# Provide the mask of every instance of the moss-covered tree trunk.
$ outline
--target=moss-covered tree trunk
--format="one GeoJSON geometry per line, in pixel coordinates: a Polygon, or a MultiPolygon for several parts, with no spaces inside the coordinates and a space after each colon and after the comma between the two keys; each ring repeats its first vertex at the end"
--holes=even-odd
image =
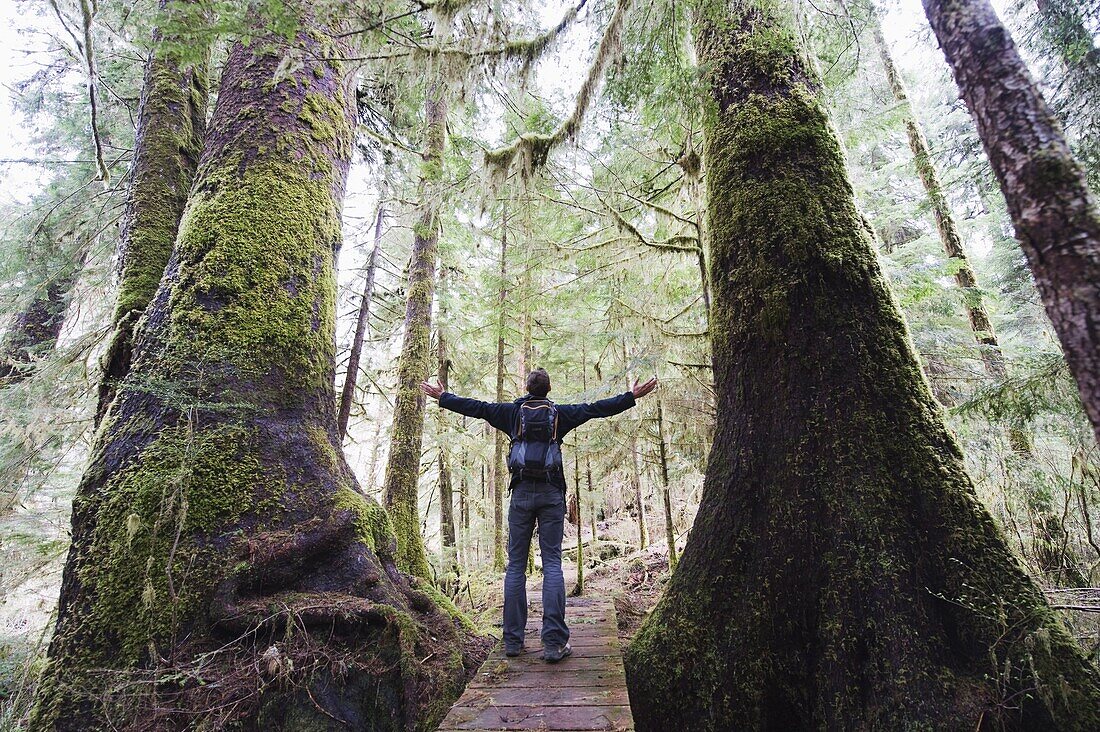
{"type": "MultiPolygon", "coordinates": [[[[31,376],[38,361],[49,356],[55,349],[63,327],[71,293],[80,273],[87,250],[87,246],[68,247],[57,241],[57,257],[51,255],[44,264],[51,270],[42,272],[42,281],[33,295],[22,308],[14,314],[0,343],[0,388],[17,383],[31,376]]],[[[4,499],[0,497],[0,510],[4,509],[4,499]]]]}
{"type": "Polygon", "coordinates": [[[983,366],[993,379],[1002,380],[1007,376],[1004,359],[968,257],[963,247],[957,224],[931,156],[931,151],[908,98],[907,91],[894,63],[882,31],[879,13],[873,6],[870,11],[872,35],[893,96],[900,108],[915,166],[929,201],[946,257],[956,260],[955,282],[963,293],[964,303],[973,334],[979,345],[983,366]]]}
{"type": "MultiPolygon", "coordinates": [[[[504,495],[507,490],[509,476],[504,467],[505,453],[505,439],[503,433],[493,429],[494,446],[493,461],[490,467],[491,499],[493,503],[493,568],[497,571],[504,571],[506,562],[504,527],[504,495]]],[[[499,276],[496,357],[496,379],[495,400],[499,403],[505,400],[504,384],[505,380],[505,335],[508,291],[507,284],[507,238],[508,216],[505,208],[502,219],[499,259],[499,276]]]]}
{"type": "MultiPolygon", "coordinates": [[[[955,281],[962,293],[964,306],[973,333],[978,345],[984,370],[993,381],[1002,382],[1008,377],[1006,363],[973,269],[963,246],[957,223],[947,199],[945,191],[934,164],[929,146],[910,101],[903,81],[896,67],[882,31],[880,13],[872,2],[870,9],[871,31],[893,96],[901,110],[914,163],[931,206],[938,233],[946,256],[956,262],[955,281]]],[[[1022,457],[1029,458],[1031,454],[1031,438],[1022,427],[1015,425],[1008,430],[1008,438],[1011,448],[1022,457]]]]}
{"type": "Polygon", "coordinates": [[[579,456],[579,451],[574,447],[575,460],[574,465],[574,498],[576,509],[577,544],[576,553],[577,576],[575,586],[570,592],[570,596],[581,596],[584,591],[584,562],[583,539],[583,505],[581,499],[581,476],[579,456]]]}
{"type": "Polygon", "coordinates": [[[418,490],[426,398],[417,387],[429,371],[432,314],[438,253],[439,219],[443,157],[446,141],[447,102],[445,82],[434,78],[427,86],[425,98],[425,123],[419,191],[420,217],[415,225],[412,251],[409,267],[402,348],[397,367],[398,381],[394,406],[390,449],[385,477],[384,502],[395,528],[398,544],[398,566],[404,571],[426,578],[432,576],[420,530],[418,490]]]}
{"type": "Polygon", "coordinates": [[[668,548],[669,570],[675,571],[678,561],[675,532],[672,512],[668,468],[668,460],[663,417],[663,399],[658,395],[657,407],[658,445],[662,487],[662,498],[664,513],[665,535],[668,548]]]}
{"type": "MultiPolygon", "coordinates": [[[[114,332],[103,362],[95,422],[101,422],[131,364],[136,327],[156,291],[172,251],[182,215],[202,151],[206,130],[208,87],[207,62],[185,63],[175,49],[184,40],[176,37],[162,38],[157,30],[153,48],[146,63],[127,198],[119,242],[120,279],[113,319],[114,332]]],[[[162,1],[161,6],[165,21],[179,23],[181,18],[175,17],[187,2],[173,6],[162,1]]]]}
{"type": "MultiPolygon", "coordinates": [[[[649,537],[640,466],[639,461],[637,438],[637,430],[631,430],[628,439],[630,455],[630,481],[632,492],[632,497],[637,509],[637,525],[639,544],[640,549],[645,550],[649,543],[649,537]]],[[[629,362],[625,339],[622,343],[622,353],[624,368],[629,370],[629,362]]],[[[627,384],[627,390],[632,387],[631,379],[628,371],[627,384]]]]}
{"type": "Polygon", "coordinates": [[[714,363],[718,418],[701,503],[685,552],[664,596],[627,651],[627,674],[635,720],[639,730],[824,729],[1095,729],[1100,722],[1100,678],[1010,552],[964,472],[962,457],[923,378],[906,329],[878,265],[869,228],[857,211],[838,141],[821,107],[819,85],[783,7],[766,0],[709,3],[696,31],[700,62],[710,70],[705,131],[714,296],[714,363]]]}
{"type": "Polygon", "coordinates": [[[172,257],[134,343],[132,366],[102,426],[74,503],[71,550],[64,571],[57,623],[29,729],[33,730],[146,729],[311,729],[406,730],[433,728],[478,662],[482,646],[430,586],[397,571],[393,533],[383,508],[362,494],[341,452],[335,409],[335,257],[341,240],[340,211],[356,123],[350,70],[330,59],[347,56],[327,28],[305,19],[292,38],[258,35],[250,46],[234,45],[225,67],[209,136],[172,257]],[[290,52],[305,63],[280,80],[278,72],[290,52]]]}
{"type": "Polygon", "coordinates": [[[962,97],[973,117],[984,148],[1004,194],[1017,237],[1028,260],[1047,313],[1057,333],[1096,436],[1100,441],[1100,216],[1081,167],[1072,155],[1060,126],[1036,86],[1009,35],[988,0],[922,0],[929,20],[952,69],[962,97]]]}
{"type": "MultiPolygon", "coordinates": [[[[446,435],[448,418],[445,410],[440,409],[436,411],[440,434],[438,449],[438,481],[440,505],[439,511],[442,563],[445,573],[449,577],[443,584],[448,591],[456,591],[460,567],[458,561],[454,513],[453,481],[446,435]]],[[[446,335],[444,329],[447,319],[444,293],[446,270],[440,276],[439,316],[436,328],[437,337],[438,381],[446,390],[449,386],[449,372],[451,364],[448,352],[446,335]]]]}
{"type": "Polygon", "coordinates": [[[1064,77],[1059,84],[1055,98],[1055,105],[1065,124],[1077,133],[1073,148],[1085,167],[1090,185],[1095,192],[1100,184],[1100,51],[1085,21],[1087,4],[1081,0],[1036,0],[1035,5],[1038,12],[1038,33],[1043,43],[1060,61],[1064,77]]]}
{"type": "Polygon", "coordinates": [[[375,282],[375,275],[380,254],[385,213],[386,196],[388,191],[387,180],[383,177],[374,224],[373,245],[367,264],[363,290],[360,299],[355,331],[349,354],[347,369],[341,392],[338,413],[338,428],[342,439],[346,438],[347,428],[358,382],[359,367],[370,314],[375,282]]]}

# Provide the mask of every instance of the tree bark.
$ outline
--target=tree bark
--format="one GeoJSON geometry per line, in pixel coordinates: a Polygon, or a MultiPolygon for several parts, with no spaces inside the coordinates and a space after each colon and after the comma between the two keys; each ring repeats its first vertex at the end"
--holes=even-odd
{"type": "Polygon", "coordinates": [[[589,459],[586,457],[586,479],[589,495],[593,497],[590,513],[590,525],[592,536],[592,552],[593,556],[598,558],[599,556],[596,510],[596,503],[593,491],[592,471],[589,459]]]}
{"type": "Polygon", "coordinates": [[[894,98],[900,107],[915,165],[932,209],[938,233],[946,256],[958,261],[958,269],[954,276],[957,285],[963,293],[964,303],[973,334],[979,345],[983,365],[990,378],[1003,381],[1007,374],[1003,357],[972,268],[962,243],[958,228],[933,161],[928,144],[909,100],[905,86],[896,68],[882,31],[878,8],[871,7],[872,34],[894,98]]]}
{"type": "MultiPolygon", "coordinates": [[[[506,557],[504,541],[504,494],[507,489],[508,479],[507,473],[504,469],[504,436],[499,430],[494,430],[494,454],[491,469],[491,479],[493,507],[493,567],[497,572],[505,569],[506,557]]],[[[507,237],[508,215],[505,209],[502,218],[499,265],[499,275],[497,339],[497,364],[495,400],[502,403],[505,398],[504,388],[505,372],[505,335],[507,295],[507,237]]]]}
{"type": "MultiPolygon", "coordinates": [[[[439,440],[438,473],[440,504],[440,528],[443,565],[453,576],[457,584],[459,568],[457,562],[452,478],[445,438],[439,440]]],[[[443,295],[446,271],[440,274],[440,300],[437,333],[438,381],[446,390],[449,386],[449,371],[451,363],[448,356],[446,337],[444,331],[446,312],[443,295]]],[[[445,410],[439,409],[438,414],[440,433],[445,432],[447,419],[445,410]]]]}
{"type": "Polygon", "coordinates": [[[15,314],[0,345],[0,388],[21,382],[33,374],[36,362],[50,355],[55,348],[64,324],[72,290],[80,273],[87,250],[86,246],[81,246],[74,252],[67,247],[59,246],[57,270],[44,273],[43,281],[26,306],[15,314]]]}
{"type": "Polygon", "coordinates": [[[398,538],[398,565],[403,571],[428,579],[431,575],[420,530],[418,488],[425,408],[425,398],[418,386],[429,370],[431,322],[437,262],[443,155],[446,143],[447,100],[445,82],[434,78],[428,85],[425,103],[425,137],[423,147],[419,195],[421,215],[414,229],[413,249],[410,262],[402,349],[398,364],[398,381],[394,409],[391,443],[385,478],[384,500],[398,538]]]}
{"type": "Polygon", "coordinates": [[[631,701],[638,730],[821,729],[1095,729],[1100,722],[1100,677],[1018,563],[976,495],[926,382],[877,260],[869,230],[857,210],[838,140],[822,108],[820,86],[784,7],[764,0],[710,5],[695,31],[700,65],[710,70],[705,129],[714,309],[714,372],[718,394],[717,423],[699,511],[680,562],[660,603],[646,620],[625,655],[631,701]]]}
{"type": "Polygon", "coordinates": [[[583,541],[583,515],[581,499],[581,476],[579,458],[579,452],[575,452],[575,476],[574,485],[575,491],[574,496],[576,504],[577,548],[577,577],[575,585],[569,595],[573,596],[581,596],[584,591],[584,564],[583,541]]]}
{"type": "MultiPolygon", "coordinates": [[[[973,334],[977,342],[984,370],[993,381],[1002,382],[1008,377],[1006,363],[973,270],[962,243],[957,224],[933,161],[929,146],[910,101],[904,83],[897,70],[882,31],[880,14],[873,2],[870,8],[872,34],[894,98],[900,106],[914,163],[932,209],[939,236],[947,258],[956,260],[958,268],[954,276],[957,285],[962,293],[963,302],[973,334]]],[[[1030,436],[1018,424],[1008,428],[1008,440],[1014,452],[1027,459],[1031,456],[1030,436]]]]}
{"type": "Polygon", "coordinates": [[[639,463],[636,436],[632,434],[630,438],[631,468],[631,483],[633,491],[633,498],[637,508],[637,522],[639,545],[639,549],[645,550],[649,543],[649,539],[639,463]]]}
{"type": "MultiPolygon", "coordinates": [[[[183,212],[204,145],[208,95],[208,63],[205,59],[195,64],[185,65],[171,47],[185,40],[173,37],[162,39],[158,30],[154,38],[154,47],[146,63],[128,191],[118,247],[120,266],[118,293],[113,318],[113,336],[104,357],[95,418],[96,425],[101,422],[131,366],[135,335],[138,322],[155,294],[172,252],[183,212]]],[[[161,10],[169,21],[181,22],[175,16],[182,9],[162,1],[161,10]]]]}
{"type": "Polygon", "coordinates": [[[338,428],[342,441],[346,436],[348,423],[356,389],[363,346],[369,320],[371,304],[373,297],[376,270],[381,249],[382,235],[385,216],[385,201],[388,191],[388,182],[384,177],[379,192],[379,201],[375,218],[373,247],[368,261],[363,292],[361,296],[354,337],[350,350],[347,370],[341,393],[338,415],[338,428]]]}
{"type": "Polygon", "coordinates": [[[929,20],[952,69],[962,96],[973,117],[984,148],[1004,194],[1017,237],[1028,260],[1045,307],[1062,346],[1096,436],[1100,442],[1100,216],[1081,167],[1073,157],[1060,126],[1033,81],[1012,40],[987,0],[922,0],[929,20]]]}
{"type": "Polygon", "coordinates": [[[468,473],[467,454],[464,449],[461,454],[459,491],[458,550],[457,554],[460,567],[467,567],[470,563],[469,540],[469,514],[468,473]]]}
{"type": "MultiPolygon", "coordinates": [[[[631,430],[629,437],[629,444],[631,461],[630,465],[631,471],[630,475],[633,498],[637,508],[637,523],[639,543],[639,549],[645,550],[649,543],[649,538],[639,462],[637,442],[637,430],[631,430]]],[[[623,340],[623,360],[624,368],[628,368],[628,357],[625,340],[623,340]]],[[[628,373],[626,389],[632,388],[631,379],[628,373]]]]}
{"type": "Polygon", "coordinates": [[[1053,96],[1054,106],[1066,127],[1077,133],[1073,148],[1085,168],[1091,189],[1096,191],[1100,182],[1100,52],[1086,23],[1081,0],[1036,0],[1038,15],[1038,34],[1043,43],[1042,53],[1055,55],[1061,63],[1063,77],[1053,96]]]}
{"type": "Polygon", "coordinates": [[[672,513],[668,469],[668,460],[665,437],[663,417],[663,400],[658,394],[657,409],[657,416],[660,464],[662,484],[662,494],[665,524],[666,541],[668,546],[669,564],[670,572],[675,571],[678,561],[675,532],[672,513]]]}
{"type": "Polygon", "coordinates": [[[332,59],[348,55],[329,29],[303,16],[293,39],[260,33],[250,47],[237,43],[229,52],[207,143],[171,260],[134,341],[133,364],[99,433],[73,506],[72,543],[64,572],[57,623],[29,726],[30,730],[145,729],[330,729],[334,718],[353,731],[432,728],[478,664],[485,647],[430,585],[401,574],[395,565],[395,540],[385,511],[361,492],[341,451],[335,411],[335,258],[340,242],[340,212],[355,126],[354,81],[346,67],[332,59]],[[288,52],[306,61],[283,80],[272,81],[288,52]]]}

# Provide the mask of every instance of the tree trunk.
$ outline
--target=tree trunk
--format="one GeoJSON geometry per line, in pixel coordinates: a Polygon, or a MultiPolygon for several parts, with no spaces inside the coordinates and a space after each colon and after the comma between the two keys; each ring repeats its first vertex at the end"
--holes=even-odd
{"type": "Polygon", "coordinates": [[[962,96],[973,117],[984,148],[1006,199],[1018,240],[1027,258],[1048,314],[1061,343],[1098,441],[1100,437],[1100,215],[1087,186],[1083,170],[1073,157],[1060,127],[1038,90],[1012,40],[987,0],[923,0],[926,14],[952,68],[962,96]]]}
{"type": "Polygon", "coordinates": [[[704,247],[702,229],[698,228],[699,234],[697,257],[697,263],[700,271],[701,285],[701,292],[703,300],[705,315],[705,322],[709,334],[711,316],[710,315],[711,303],[710,286],[707,271],[706,257],[704,247]]]}
{"type": "MultiPolygon", "coordinates": [[[[491,476],[493,508],[493,568],[497,571],[504,571],[506,560],[504,532],[504,494],[507,488],[508,476],[504,468],[504,435],[498,430],[493,430],[494,438],[494,456],[491,468],[491,476]]],[[[505,335],[507,295],[507,233],[508,217],[506,209],[502,217],[499,269],[500,282],[498,297],[497,350],[496,401],[503,402],[505,398],[504,390],[505,370],[505,335]]]]}
{"type": "Polygon", "coordinates": [[[469,543],[469,508],[467,462],[467,455],[464,449],[461,454],[459,494],[459,513],[458,550],[457,554],[460,567],[466,567],[470,564],[469,543]]]}
{"type": "Polygon", "coordinates": [[[410,262],[402,349],[398,364],[398,381],[393,416],[390,452],[386,471],[384,501],[397,534],[398,548],[398,566],[404,571],[428,579],[431,575],[420,530],[418,487],[426,397],[418,389],[429,369],[431,323],[438,251],[440,196],[442,192],[442,158],[446,142],[447,99],[445,82],[434,78],[428,85],[425,104],[426,125],[419,194],[421,216],[414,228],[413,248],[410,262]]]}
{"type": "Polygon", "coordinates": [[[344,65],[315,59],[348,56],[326,28],[305,17],[290,44],[282,35],[265,35],[230,50],[204,155],[170,264],[134,341],[134,362],[103,424],[74,503],[71,547],[63,579],[56,627],[29,726],[30,730],[145,729],[329,729],[334,717],[353,730],[431,729],[477,665],[484,648],[432,587],[396,570],[394,537],[384,509],[361,493],[341,451],[335,409],[335,257],[340,241],[340,210],[355,128],[354,82],[344,65]],[[272,82],[287,53],[306,60],[284,80],[272,82]]]}
{"type": "Polygon", "coordinates": [[[963,246],[956,222],[932,159],[929,147],[907,95],[904,84],[897,71],[883,35],[878,10],[871,8],[871,21],[874,40],[894,98],[900,107],[915,165],[932,209],[938,233],[947,258],[957,259],[958,265],[955,280],[964,297],[964,304],[973,334],[978,342],[985,371],[994,379],[1003,380],[1006,375],[1004,360],[972,268],[963,246]]]}
{"type": "Polygon", "coordinates": [[[639,463],[636,437],[633,433],[630,437],[631,467],[631,483],[633,490],[633,496],[637,509],[637,520],[639,548],[643,550],[647,548],[649,539],[639,463]]]}
{"type": "Polygon", "coordinates": [[[668,462],[663,419],[663,400],[658,394],[657,409],[657,415],[659,451],[666,539],[668,547],[669,567],[670,572],[675,571],[678,561],[675,532],[672,513],[668,469],[668,462]]]}
{"type": "MultiPolygon", "coordinates": [[[[146,63],[128,193],[119,242],[120,279],[113,319],[114,333],[104,357],[95,420],[97,425],[101,422],[131,366],[137,324],[155,294],[172,252],[180,222],[204,144],[209,80],[206,59],[189,66],[183,65],[173,46],[185,41],[170,36],[161,41],[159,30],[155,35],[155,46],[146,63]]],[[[171,22],[179,23],[185,3],[176,8],[162,0],[161,10],[171,22]]]]}
{"type": "Polygon", "coordinates": [[[769,1],[730,2],[702,19],[697,29],[698,58],[710,74],[705,130],[714,309],[714,369],[718,395],[717,423],[701,504],[684,552],[662,600],[646,620],[625,656],[631,701],[638,730],[821,729],[1095,729],[1100,722],[1100,678],[1011,553],[964,472],[962,457],[923,378],[906,329],[881,273],[868,228],[857,210],[838,141],[820,104],[821,90],[787,13],[769,1]]]}
{"type": "Polygon", "coordinates": [[[579,460],[579,452],[575,451],[575,491],[574,496],[577,508],[576,513],[577,519],[576,523],[577,529],[577,576],[576,583],[569,595],[573,596],[581,596],[584,591],[584,570],[582,505],[581,500],[581,476],[579,460]]]}
{"type": "MultiPolygon", "coordinates": [[[[493,479],[490,465],[490,471],[487,473],[486,465],[482,464],[481,469],[481,480],[480,484],[481,492],[481,501],[479,505],[479,513],[483,519],[487,513],[486,508],[491,497],[489,494],[490,488],[490,483],[493,479]]],[[[476,544],[476,557],[479,564],[481,560],[481,536],[482,532],[479,533],[476,544]]]]}
{"type": "MultiPolygon", "coordinates": [[[[445,439],[439,440],[438,474],[440,502],[440,529],[443,564],[446,571],[454,575],[454,581],[457,582],[459,569],[457,562],[452,479],[445,439]]],[[[440,274],[440,302],[437,332],[438,381],[446,390],[449,386],[449,371],[451,363],[448,356],[446,337],[444,331],[446,312],[443,295],[446,271],[440,274]]],[[[445,410],[437,410],[440,432],[445,433],[447,419],[445,410]]],[[[448,590],[455,589],[448,584],[448,590]]]]}
{"type": "Polygon", "coordinates": [[[591,465],[589,460],[586,456],[586,475],[588,492],[593,498],[590,515],[591,523],[592,540],[593,548],[593,556],[599,557],[597,545],[598,539],[596,521],[596,507],[593,492],[593,485],[591,465]]]}
{"type": "MultiPolygon", "coordinates": [[[[956,222],[932,158],[929,146],[910,101],[904,83],[897,70],[882,31],[880,15],[876,6],[872,3],[870,14],[873,37],[892,93],[901,110],[915,166],[931,205],[938,233],[947,258],[956,259],[958,268],[954,276],[956,283],[963,295],[963,302],[973,334],[977,342],[984,369],[992,381],[1003,382],[1007,377],[1006,363],[968,257],[963,246],[956,222]]],[[[1009,444],[1014,451],[1026,458],[1031,456],[1030,436],[1019,426],[1011,426],[1008,431],[1009,444]]]]}
{"type": "MultiPolygon", "coordinates": [[[[646,549],[649,543],[649,538],[639,462],[637,442],[637,430],[633,429],[629,436],[629,443],[631,462],[631,483],[634,501],[637,508],[637,519],[639,546],[642,550],[646,549]]],[[[628,368],[628,357],[625,339],[623,344],[623,360],[624,368],[628,368]]],[[[628,373],[627,384],[627,389],[632,388],[631,379],[628,373]]]]}
{"type": "Polygon", "coordinates": [[[1054,106],[1062,118],[1064,125],[1077,133],[1074,150],[1085,167],[1090,186],[1095,192],[1100,184],[1100,52],[1086,23],[1082,0],[1036,0],[1038,15],[1038,34],[1043,43],[1043,55],[1052,54],[1060,60],[1064,77],[1054,93],[1054,106]]]}
{"type": "Polygon", "coordinates": [[[379,192],[379,201],[375,218],[373,247],[368,261],[363,292],[361,296],[354,337],[350,349],[347,369],[341,393],[338,415],[338,429],[342,441],[346,437],[348,421],[355,394],[363,345],[369,320],[378,260],[380,254],[385,213],[385,201],[388,190],[388,182],[384,177],[379,192]]]}
{"type": "Polygon", "coordinates": [[[36,362],[52,353],[55,348],[63,326],[70,299],[70,295],[80,273],[87,250],[87,246],[80,246],[75,253],[60,246],[59,271],[44,272],[44,280],[26,306],[15,314],[0,345],[0,388],[20,382],[29,377],[33,372],[36,362]]]}

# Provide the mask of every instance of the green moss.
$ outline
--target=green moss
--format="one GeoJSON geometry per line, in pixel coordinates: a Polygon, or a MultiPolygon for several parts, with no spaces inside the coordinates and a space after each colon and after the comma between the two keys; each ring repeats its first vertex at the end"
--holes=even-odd
{"type": "Polygon", "coordinates": [[[205,134],[206,86],[205,63],[185,72],[172,58],[157,57],[148,66],[140,120],[141,127],[136,161],[127,203],[122,244],[122,266],[115,317],[116,324],[132,312],[142,312],[155,293],[171,252],[205,134]]]}
{"type": "Polygon", "coordinates": [[[392,559],[392,549],[394,532],[387,513],[383,507],[368,497],[349,488],[339,488],[335,494],[334,503],[336,510],[349,510],[355,515],[355,524],[358,536],[375,554],[384,559],[392,559]]]}
{"type": "Polygon", "coordinates": [[[87,618],[86,630],[114,638],[122,655],[117,661],[134,664],[148,652],[151,644],[171,637],[179,629],[176,618],[195,618],[212,587],[210,578],[220,572],[221,553],[207,545],[207,540],[218,535],[256,505],[257,497],[272,494],[271,480],[249,448],[253,435],[244,428],[221,427],[199,432],[182,425],[162,430],[137,459],[111,477],[104,491],[108,498],[101,508],[82,580],[94,593],[95,601],[87,618]]]}
{"type": "Polygon", "coordinates": [[[314,93],[308,93],[298,117],[309,126],[313,139],[322,142],[332,142],[338,138],[337,128],[347,125],[344,109],[327,95],[314,93]]]}
{"type": "Polygon", "coordinates": [[[875,729],[973,728],[979,722],[1011,728],[1094,729],[1100,712],[1097,678],[1010,553],[988,514],[977,501],[956,447],[921,374],[907,330],[879,268],[872,241],[856,209],[840,146],[819,101],[817,85],[796,46],[775,37],[788,32],[771,1],[721,6],[733,16],[708,30],[700,61],[714,69],[705,131],[712,274],[716,387],[729,409],[721,412],[693,536],[664,597],[627,650],[627,671],[638,729],[862,728],[875,729]]]}
{"type": "Polygon", "coordinates": [[[307,166],[258,159],[241,175],[235,161],[208,175],[190,203],[179,234],[180,278],[172,296],[172,341],[179,346],[181,360],[200,364],[213,359],[233,365],[242,376],[267,377],[271,386],[280,391],[298,392],[300,388],[321,388],[331,380],[333,345],[330,337],[335,320],[333,246],[339,236],[339,212],[332,198],[332,183],[328,177],[315,178],[307,166]]]}
{"type": "Polygon", "coordinates": [[[413,577],[412,581],[413,587],[429,596],[433,602],[445,612],[464,630],[472,634],[479,634],[484,632],[477,627],[469,617],[462,611],[430,581],[413,577]]]}

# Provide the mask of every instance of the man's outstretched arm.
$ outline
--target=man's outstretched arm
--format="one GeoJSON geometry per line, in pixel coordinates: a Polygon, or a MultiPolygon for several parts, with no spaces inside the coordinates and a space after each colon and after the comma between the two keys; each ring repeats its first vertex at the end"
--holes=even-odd
{"type": "Polygon", "coordinates": [[[421,391],[431,398],[437,400],[441,407],[463,415],[488,421],[490,425],[507,433],[511,434],[514,411],[514,405],[510,403],[490,403],[478,400],[461,397],[446,391],[440,386],[425,381],[420,384],[421,391]]]}
{"type": "Polygon", "coordinates": [[[559,405],[560,429],[558,433],[562,435],[592,419],[614,416],[635,406],[636,400],[643,397],[653,391],[658,383],[655,377],[642,384],[635,382],[631,390],[620,395],[590,403],[570,405],[559,405]]]}

